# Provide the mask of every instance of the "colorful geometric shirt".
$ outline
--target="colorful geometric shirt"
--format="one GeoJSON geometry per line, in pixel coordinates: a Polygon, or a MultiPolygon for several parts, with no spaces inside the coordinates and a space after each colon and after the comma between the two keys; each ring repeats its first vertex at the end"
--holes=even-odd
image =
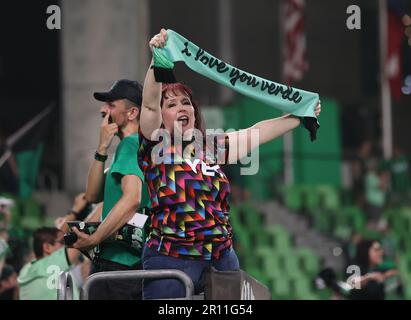
{"type": "MultiPolygon", "coordinates": [[[[183,151],[194,147],[193,143],[186,145],[179,144],[180,148],[170,140],[164,139],[157,141],[147,140],[140,131],[140,146],[138,154],[139,164],[143,171],[147,185],[151,202],[151,231],[148,237],[148,247],[165,255],[202,260],[218,259],[228,253],[232,244],[232,230],[229,220],[229,198],[231,191],[228,179],[218,164],[209,164],[205,147],[197,149],[202,151],[197,153],[188,153],[197,157],[191,158],[186,156],[182,157],[183,151]]],[[[216,151],[220,145],[228,151],[228,139],[216,139],[216,151]]]]}

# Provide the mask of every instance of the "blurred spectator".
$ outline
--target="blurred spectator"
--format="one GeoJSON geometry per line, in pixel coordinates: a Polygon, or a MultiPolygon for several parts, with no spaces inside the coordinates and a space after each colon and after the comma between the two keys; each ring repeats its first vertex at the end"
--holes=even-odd
{"type": "Polygon", "coordinates": [[[18,282],[20,286],[20,290],[19,295],[21,300],[57,300],[57,282],[58,276],[61,271],[68,271],[72,264],[77,264],[81,262],[81,253],[77,249],[65,248],[64,245],[63,233],[56,228],[44,227],[35,231],[33,237],[33,247],[36,258],[37,259],[25,265],[20,272],[18,278],[18,282]]]}
{"type": "Polygon", "coordinates": [[[346,242],[343,246],[343,251],[345,256],[346,266],[352,265],[354,262],[355,257],[358,244],[362,241],[363,238],[361,234],[357,232],[353,231],[351,235],[350,240],[346,242]]]}
{"type": "Polygon", "coordinates": [[[4,198],[0,198],[0,300],[10,300],[17,299],[18,295],[17,273],[14,266],[6,262],[6,258],[10,255],[10,247],[8,243],[10,238],[8,232],[10,227],[11,219],[11,214],[10,209],[15,203],[10,199],[4,198]]]}
{"type": "Polygon", "coordinates": [[[353,192],[355,201],[358,206],[363,207],[364,205],[364,189],[365,191],[364,185],[365,177],[367,170],[367,163],[371,157],[372,151],[372,141],[366,140],[360,146],[357,154],[355,159],[352,164],[353,184],[353,192]]]}
{"type": "Polygon", "coordinates": [[[7,254],[4,258],[6,263],[10,266],[17,272],[19,271],[24,263],[24,257],[30,250],[26,240],[26,233],[22,229],[16,228],[16,226],[12,224],[12,215],[11,210],[15,205],[15,201],[11,199],[4,197],[0,197],[0,239],[2,239],[6,242],[8,247],[7,254]]]}
{"type": "Polygon", "coordinates": [[[358,244],[354,261],[360,270],[360,275],[356,275],[353,282],[356,284],[356,288],[352,289],[350,293],[350,300],[385,300],[385,282],[387,279],[397,275],[397,270],[393,269],[387,269],[382,267],[383,259],[383,250],[379,241],[375,240],[364,239],[358,244]]]}
{"type": "Polygon", "coordinates": [[[10,200],[6,198],[0,198],[0,238],[5,239],[3,240],[8,241],[9,238],[8,231],[11,221],[11,213],[10,208],[13,204],[13,201],[10,200]]]}
{"type": "Polygon", "coordinates": [[[405,1],[403,0],[389,0],[388,3],[389,10],[390,10],[396,14],[401,20],[402,24],[406,27],[411,25],[411,19],[410,15],[407,14],[405,10],[405,1]]]}
{"type": "Polygon", "coordinates": [[[16,300],[18,296],[17,274],[12,266],[8,265],[7,265],[5,266],[4,266],[0,273],[0,300],[16,300]]]}
{"type": "Polygon", "coordinates": [[[380,242],[384,252],[383,261],[383,265],[386,266],[393,266],[397,260],[397,251],[398,245],[397,238],[391,231],[387,222],[388,221],[381,221],[379,225],[379,229],[381,233],[381,238],[380,242]]]}
{"type": "Polygon", "coordinates": [[[389,183],[389,176],[387,171],[382,170],[378,167],[378,163],[376,159],[372,159],[367,164],[368,168],[367,173],[365,177],[365,198],[366,210],[368,222],[368,228],[372,230],[376,230],[379,221],[380,221],[384,207],[385,207],[389,183]]]}
{"type": "MultiPolygon", "coordinates": [[[[80,193],[75,197],[73,205],[71,209],[66,216],[62,219],[63,223],[59,226],[63,229],[43,227],[34,232],[33,237],[33,248],[35,256],[35,260],[28,263],[19,271],[18,282],[20,286],[20,299],[25,300],[57,300],[57,277],[61,271],[69,271],[72,265],[78,265],[83,261],[83,257],[79,250],[71,248],[64,247],[64,234],[67,230],[66,221],[78,220],[78,215],[86,208],[88,203],[85,197],[85,193],[80,193]]],[[[76,275],[76,284],[82,281],[76,275]]],[[[78,296],[78,290],[73,292],[78,296]]]]}
{"type": "Polygon", "coordinates": [[[5,267],[5,259],[9,250],[9,247],[7,243],[4,239],[0,237],[0,276],[1,276],[3,268],[5,267]]]}
{"type": "Polygon", "coordinates": [[[391,191],[392,191],[390,196],[391,204],[395,206],[399,206],[407,204],[409,200],[410,185],[410,176],[409,161],[400,148],[397,146],[394,148],[393,157],[389,164],[389,168],[391,175],[391,191]]]}

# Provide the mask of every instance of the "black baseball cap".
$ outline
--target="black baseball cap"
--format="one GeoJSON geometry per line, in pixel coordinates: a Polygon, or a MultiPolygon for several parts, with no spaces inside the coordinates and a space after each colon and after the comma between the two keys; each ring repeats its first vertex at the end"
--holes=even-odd
{"type": "Polygon", "coordinates": [[[94,92],[94,98],[99,101],[106,102],[110,102],[116,100],[123,99],[127,99],[129,100],[138,106],[141,106],[142,102],[142,92],[143,88],[141,84],[136,81],[129,80],[125,79],[120,80],[116,81],[108,92],[94,92]]]}

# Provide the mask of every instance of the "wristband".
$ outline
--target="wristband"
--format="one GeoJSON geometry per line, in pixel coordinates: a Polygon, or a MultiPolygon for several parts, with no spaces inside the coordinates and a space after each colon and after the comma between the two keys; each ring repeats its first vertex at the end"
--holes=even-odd
{"type": "Polygon", "coordinates": [[[94,157],[94,159],[101,162],[105,162],[107,160],[108,156],[107,155],[103,155],[99,154],[96,150],[94,157]]]}

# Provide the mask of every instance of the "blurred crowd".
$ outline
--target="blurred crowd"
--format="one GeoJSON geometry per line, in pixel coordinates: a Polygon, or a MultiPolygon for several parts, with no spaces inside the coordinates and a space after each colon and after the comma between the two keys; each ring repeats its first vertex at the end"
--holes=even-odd
{"type": "Polygon", "coordinates": [[[396,146],[394,147],[392,160],[383,160],[376,147],[369,141],[365,141],[359,148],[356,159],[352,160],[353,190],[354,200],[356,205],[363,209],[366,213],[370,229],[378,229],[379,222],[383,224],[381,220],[383,211],[387,208],[406,206],[411,204],[411,200],[410,193],[411,189],[409,160],[400,147],[396,146]]]}
{"type": "MultiPolygon", "coordinates": [[[[394,297],[404,297],[404,284],[398,272],[399,256],[399,237],[395,234],[393,227],[387,219],[386,212],[390,210],[395,213],[402,208],[411,206],[411,189],[409,160],[403,151],[399,146],[394,146],[392,159],[384,160],[377,147],[370,141],[364,141],[359,148],[356,156],[352,163],[353,184],[352,189],[353,201],[356,206],[362,209],[366,217],[366,228],[364,232],[352,232],[350,239],[344,244],[346,263],[346,267],[355,266],[359,267],[360,276],[352,284],[362,289],[352,290],[349,295],[350,299],[368,299],[379,300],[387,298],[387,293],[394,297]]],[[[349,273],[348,281],[353,281],[349,273]]]]}
{"type": "Polygon", "coordinates": [[[67,222],[73,219],[78,219],[82,220],[94,214],[100,208],[96,205],[96,210],[86,202],[85,193],[80,193],[74,198],[72,206],[67,214],[56,219],[53,226],[42,226],[34,230],[25,228],[14,221],[12,212],[17,204],[10,198],[0,196],[0,300],[39,299],[46,299],[55,300],[57,296],[57,290],[45,290],[45,288],[52,287],[57,289],[57,279],[61,271],[70,271],[74,282],[74,294],[77,299],[79,295],[79,289],[84,281],[90,275],[90,261],[84,258],[80,251],[75,249],[65,248],[63,237],[67,230],[67,222]]]}

